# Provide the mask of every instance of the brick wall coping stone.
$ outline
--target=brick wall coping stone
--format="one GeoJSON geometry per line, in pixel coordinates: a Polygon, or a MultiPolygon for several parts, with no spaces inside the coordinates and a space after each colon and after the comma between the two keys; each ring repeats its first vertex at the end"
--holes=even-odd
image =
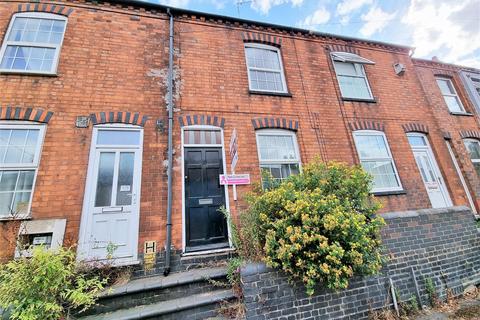
{"type": "Polygon", "coordinates": [[[417,217],[423,215],[431,215],[447,213],[454,214],[459,212],[463,212],[470,209],[465,206],[454,206],[456,207],[439,208],[419,209],[421,210],[404,211],[392,212],[380,214],[380,216],[386,220],[401,218],[413,217],[417,217]]]}

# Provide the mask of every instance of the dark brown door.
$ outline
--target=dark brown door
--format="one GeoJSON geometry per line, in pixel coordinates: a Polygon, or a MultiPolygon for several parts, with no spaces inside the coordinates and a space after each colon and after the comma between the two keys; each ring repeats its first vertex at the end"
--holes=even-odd
{"type": "Polygon", "coordinates": [[[220,248],[228,246],[228,238],[227,221],[223,214],[218,210],[225,205],[225,193],[224,186],[220,185],[219,180],[219,175],[223,173],[222,148],[185,148],[185,181],[186,225],[186,250],[191,251],[206,250],[220,248]]]}

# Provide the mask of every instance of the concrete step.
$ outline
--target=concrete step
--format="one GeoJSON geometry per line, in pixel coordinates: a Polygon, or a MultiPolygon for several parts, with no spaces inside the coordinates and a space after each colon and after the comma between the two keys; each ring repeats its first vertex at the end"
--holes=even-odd
{"type": "Polygon", "coordinates": [[[185,319],[184,315],[179,317],[175,315],[187,310],[196,310],[188,316],[193,319],[204,319],[210,317],[218,304],[223,301],[229,301],[235,299],[235,295],[230,288],[225,290],[217,290],[184,297],[131,308],[101,314],[97,314],[79,318],[79,320],[126,320],[149,319],[163,319],[170,318],[185,319]],[[200,309],[207,306],[211,307],[207,309],[200,309]],[[204,317],[199,315],[204,313],[204,317]]]}
{"type": "Polygon", "coordinates": [[[134,308],[134,307],[148,305],[171,300],[228,288],[229,286],[226,280],[226,268],[222,267],[195,269],[188,271],[172,274],[167,277],[161,276],[156,276],[131,280],[128,283],[107,288],[101,295],[95,306],[80,315],[84,316],[102,314],[118,310],[134,308]],[[219,286],[218,283],[226,285],[223,287],[219,286]],[[210,282],[214,279],[215,283],[210,282]]]}
{"type": "Polygon", "coordinates": [[[218,267],[214,268],[193,269],[189,271],[173,273],[166,277],[162,275],[135,279],[125,284],[113,286],[109,288],[101,294],[101,298],[113,297],[147,291],[178,286],[198,282],[202,282],[208,279],[216,279],[226,277],[227,272],[225,267],[218,267]]]}

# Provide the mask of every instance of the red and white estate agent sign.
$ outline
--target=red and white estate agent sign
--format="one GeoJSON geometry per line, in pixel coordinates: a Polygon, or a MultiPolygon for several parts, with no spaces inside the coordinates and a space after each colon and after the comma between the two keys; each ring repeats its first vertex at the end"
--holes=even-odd
{"type": "Polygon", "coordinates": [[[250,184],[250,175],[248,174],[233,174],[227,175],[224,174],[220,175],[220,184],[223,185],[246,185],[250,184]]]}

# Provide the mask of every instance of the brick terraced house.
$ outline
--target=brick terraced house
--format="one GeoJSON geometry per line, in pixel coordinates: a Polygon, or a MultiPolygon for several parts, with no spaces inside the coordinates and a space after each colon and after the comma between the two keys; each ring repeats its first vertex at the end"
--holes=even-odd
{"type": "Polygon", "coordinates": [[[442,63],[412,58],[410,47],[316,32],[178,9],[136,1],[2,1],[0,8],[0,246],[0,258],[7,259],[19,254],[15,239],[19,235],[31,244],[78,245],[78,256],[86,260],[113,257],[118,265],[142,264],[144,249],[153,248],[156,242],[160,261],[167,243],[171,243],[175,255],[199,255],[230,250],[227,222],[217,210],[224,205],[234,217],[245,207],[241,197],[252,187],[248,185],[233,187],[220,185],[219,174],[231,174],[233,161],[236,174],[250,174],[252,182],[260,180],[261,170],[268,170],[275,178],[282,179],[301,170],[302,165],[316,158],[360,164],[375,177],[373,193],[384,203],[383,212],[466,205],[477,211],[480,205],[480,130],[473,91],[462,82],[462,73],[479,71],[442,63]],[[171,154],[169,158],[169,129],[172,135],[171,154]]]}

